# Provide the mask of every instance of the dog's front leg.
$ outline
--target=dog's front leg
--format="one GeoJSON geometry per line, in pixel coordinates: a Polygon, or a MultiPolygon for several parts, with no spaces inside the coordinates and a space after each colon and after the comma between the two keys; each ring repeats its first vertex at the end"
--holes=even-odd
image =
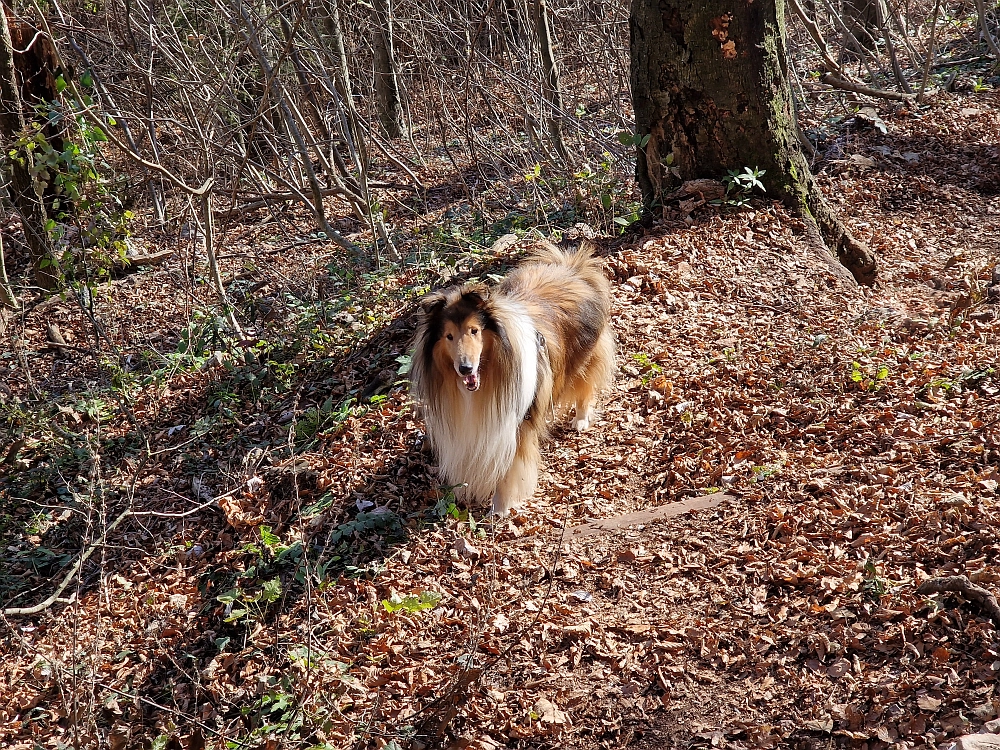
{"type": "Polygon", "coordinates": [[[537,486],[539,455],[537,434],[527,429],[520,437],[516,454],[510,469],[499,483],[493,498],[493,514],[502,517],[507,516],[513,508],[517,507],[533,495],[537,486]]]}

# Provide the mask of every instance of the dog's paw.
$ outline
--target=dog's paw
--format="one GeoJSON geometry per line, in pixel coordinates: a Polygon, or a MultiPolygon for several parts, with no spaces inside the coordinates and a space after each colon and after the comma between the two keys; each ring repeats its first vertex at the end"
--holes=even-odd
{"type": "Polygon", "coordinates": [[[489,515],[495,518],[505,518],[509,517],[511,513],[522,505],[523,501],[519,498],[503,497],[498,493],[493,496],[492,503],[492,508],[489,515]]]}
{"type": "Polygon", "coordinates": [[[585,413],[582,416],[578,415],[574,422],[574,426],[578,432],[583,432],[589,429],[595,418],[595,414],[593,409],[587,409],[585,413]]]}

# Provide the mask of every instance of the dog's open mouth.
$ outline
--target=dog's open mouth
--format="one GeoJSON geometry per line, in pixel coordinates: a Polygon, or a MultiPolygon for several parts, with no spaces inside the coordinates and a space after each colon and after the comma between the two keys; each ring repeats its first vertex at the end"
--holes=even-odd
{"type": "Polygon", "coordinates": [[[462,381],[466,389],[470,391],[474,391],[478,390],[480,383],[479,374],[470,374],[462,378],[462,381]]]}

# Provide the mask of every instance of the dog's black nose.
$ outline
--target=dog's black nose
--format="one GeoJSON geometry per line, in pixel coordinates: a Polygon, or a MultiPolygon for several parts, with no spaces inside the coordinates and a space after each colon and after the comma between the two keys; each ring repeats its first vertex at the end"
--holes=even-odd
{"type": "Polygon", "coordinates": [[[460,364],[458,368],[461,375],[466,376],[471,374],[473,370],[472,366],[468,364],[460,364]]]}

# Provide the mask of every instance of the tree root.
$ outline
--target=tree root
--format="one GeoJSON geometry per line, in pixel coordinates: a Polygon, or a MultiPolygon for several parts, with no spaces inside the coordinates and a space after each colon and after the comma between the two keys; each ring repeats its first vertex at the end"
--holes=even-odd
{"type": "Polygon", "coordinates": [[[824,246],[834,253],[842,266],[848,270],[858,284],[869,286],[874,284],[877,274],[877,265],[874,257],[867,245],[856,238],[833,212],[819,188],[814,181],[809,180],[806,198],[806,207],[822,238],[824,246]]]}
{"type": "Polygon", "coordinates": [[[996,627],[1000,629],[1000,604],[995,596],[988,590],[972,583],[967,576],[963,575],[931,578],[924,582],[916,589],[915,594],[922,595],[941,593],[958,593],[967,600],[977,602],[984,612],[993,622],[996,627]]]}
{"type": "Polygon", "coordinates": [[[815,219],[808,211],[802,211],[799,215],[804,222],[806,239],[815,258],[826,265],[829,272],[841,281],[851,286],[856,286],[857,282],[852,274],[831,252],[825,242],[815,219]]]}

